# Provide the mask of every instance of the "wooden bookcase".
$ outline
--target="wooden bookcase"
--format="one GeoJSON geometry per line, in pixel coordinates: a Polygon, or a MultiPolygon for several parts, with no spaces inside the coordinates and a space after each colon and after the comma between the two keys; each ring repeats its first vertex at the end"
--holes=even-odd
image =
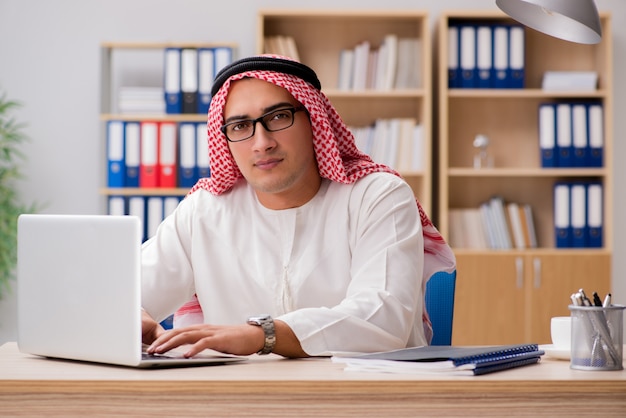
{"type": "Polygon", "coordinates": [[[612,120],[613,98],[611,20],[608,14],[600,14],[604,34],[602,42],[596,45],[574,44],[525,28],[525,87],[521,89],[465,89],[448,87],[448,26],[453,22],[516,23],[500,12],[443,12],[438,23],[438,146],[439,172],[437,194],[437,223],[444,236],[450,235],[449,210],[476,207],[496,194],[508,201],[531,204],[538,243],[538,248],[519,250],[482,250],[454,248],[457,258],[457,281],[453,335],[453,344],[501,344],[527,342],[550,343],[550,317],[569,315],[570,294],[581,288],[603,294],[610,291],[611,271],[613,170],[612,165],[612,120]],[[599,168],[541,168],[538,129],[538,106],[542,102],[578,101],[601,101],[604,111],[604,166],[599,168]],[[604,235],[602,248],[562,249],[555,246],[553,188],[555,181],[592,180],[601,182],[603,186],[604,235]],[[596,91],[544,91],[541,87],[544,71],[594,71],[598,73],[599,84],[596,91]],[[494,168],[473,169],[473,139],[478,133],[490,137],[490,151],[494,159],[494,168]]]}
{"type": "Polygon", "coordinates": [[[322,88],[346,123],[351,126],[362,126],[373,125],[378,118],[414,118],[422,125],[424,142],[424,170],[401,173],[410,185],[426,211],[430,214],[432,206],[432,93],[431,84],[432,68],[430,27],[427,13],[413,10],[384,11],[380,10],[347,11],[313,10],[260,10],[258,17],[257,53],[264,53],[264,39],[269,36],[285,35],[294,38],[300,61],[314,69],[321,81],[322,88]],[[421,40],[421,56],[419,61],[422,83],[418,88],[408,89],[344,91],[338,89],[339,58],[341,49],[354,48],[357,44],[365,40],[369,41],[372,48],[379,48],[387,34],[394,34],[399,37],[413,37],[421,40]]]}

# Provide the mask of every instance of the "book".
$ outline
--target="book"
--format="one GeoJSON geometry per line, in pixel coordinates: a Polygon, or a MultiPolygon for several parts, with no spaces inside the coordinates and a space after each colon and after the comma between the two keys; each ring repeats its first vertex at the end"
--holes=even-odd
{"type": "Polygon", "coordinates": [[[367,354],[351,357],[332,356],[333,362],[346,364],[345,370],[354,371],[372,371],[398,373],[442,373],[466,375],[481,375],[503,370],[537,363],[545,352],[539,349],[537,343],[493,346],[426,346],[407,348],[390,351],[367,354]]]}

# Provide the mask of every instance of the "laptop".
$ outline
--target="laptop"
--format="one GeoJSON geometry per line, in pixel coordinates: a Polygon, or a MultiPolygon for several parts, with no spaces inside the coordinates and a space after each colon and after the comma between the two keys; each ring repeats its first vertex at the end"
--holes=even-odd
{"type": "Polygon", "coordinates": [[[48,357],[144,368],[217,365],[244,361],[245,357],[233,356],[216,352],[191,358],[175,355],[152,356],[142,353],[140,271],[142,226],[139,218],[132,216],[23,214],[18,219],[18,253],[17,274],[18,346],[21,352],[48,357]]]}

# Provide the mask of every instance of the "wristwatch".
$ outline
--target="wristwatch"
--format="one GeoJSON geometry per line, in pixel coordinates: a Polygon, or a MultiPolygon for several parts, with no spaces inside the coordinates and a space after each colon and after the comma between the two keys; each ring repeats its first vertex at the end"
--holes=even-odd
{"type": "Polygon", "coordinates": [[[265,315],[260,315],[249,317],[247,321],[248,324],[262,327],[265,335],[265,339],[264,346],[257,354],[264,355],[269,354],[273,351],[276,341],[274,321],[270,315],[264,314],[265,315]]]}

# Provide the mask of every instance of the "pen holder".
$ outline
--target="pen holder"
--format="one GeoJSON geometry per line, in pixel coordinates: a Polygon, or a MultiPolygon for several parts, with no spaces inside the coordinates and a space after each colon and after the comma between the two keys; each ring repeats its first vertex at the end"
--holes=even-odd
{"type": "Polygon", "coordinates": [[[623,348],[623,312],[626,307],[621,305],[613,305],[606,307],[569,305],[572,318],[570,368],[582,370],[622,370],[623,348]]]}

